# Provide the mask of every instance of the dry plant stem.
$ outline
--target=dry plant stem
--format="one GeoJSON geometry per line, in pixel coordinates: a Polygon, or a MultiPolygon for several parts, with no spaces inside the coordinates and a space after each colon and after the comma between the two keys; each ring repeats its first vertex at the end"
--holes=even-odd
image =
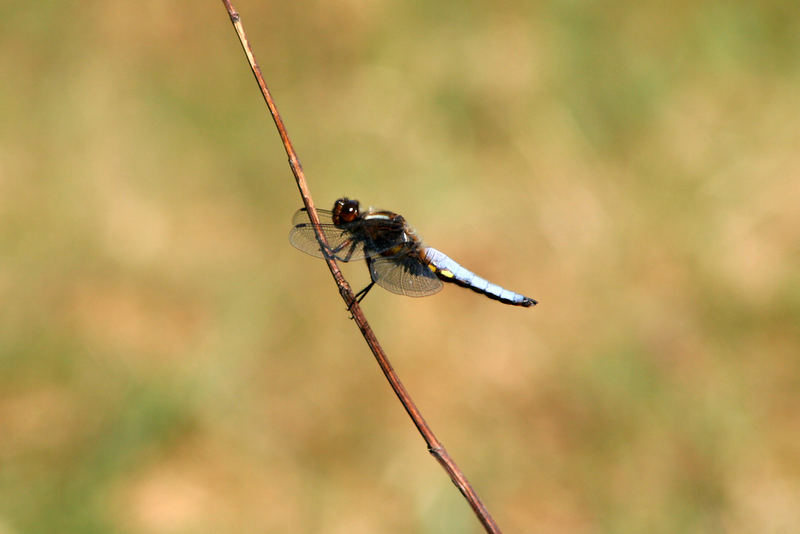
{"type": "MultiPolygon", "coordinates": [[[[390,363],[354,297],[352,290],[332,257],[326,255],[326,262],[342,297],[349,308],[356,323],[394,391],[428,446],[428,450],[444,468],[454,483],[467,500],[487,532],[499,534],[500,530],[466,478],[429,427],[403,385],[390,363]]],[[[274,121],[283,143],[304,204],[307,210],[318,240],[323,250],[328,250],[328,245],[319,225],[320,222],[309,191],[302,168],[284,125],[254,57],[239,16],[229,0],[223,1],[274,121]]]]}

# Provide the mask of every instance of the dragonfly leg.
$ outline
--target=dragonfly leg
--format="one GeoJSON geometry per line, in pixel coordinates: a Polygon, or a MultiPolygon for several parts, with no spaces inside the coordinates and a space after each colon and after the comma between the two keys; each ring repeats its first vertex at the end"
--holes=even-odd
{"type": "Polygon", "coordinates": [[[349,262],[354,252],[357,245],[357,241],[353,240],[352,239],[350,247],[346,255],[342,260],[342,261],[347,262],[349,262]]]}
{"type": "Polygon", "coordinates": [[[340,261],[348,262],[352,256],[354,252],[355,248],[357,244],[354,240],[348,239],[341,244],[337,247],[330,250],[330,256],[342,260],[340,261]],[[349,246],[350,247],[347,253],[344,257],[338,257],[339,252],[341,252],[344,248],[349,246]]]}
{"type": "Polygon", "coordinates": [[[369,291],[374,285],[376,281],[371,281],[366,287],[359,291],[355,294],[353,303],[349,306],[352,307],[352,304],[356,302],[360,303],[362,301],[369,291]]]}

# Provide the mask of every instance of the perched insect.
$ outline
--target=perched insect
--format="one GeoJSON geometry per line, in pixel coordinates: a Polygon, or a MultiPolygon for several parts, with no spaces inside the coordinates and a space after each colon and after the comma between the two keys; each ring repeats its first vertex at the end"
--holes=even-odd
{"type": "MultiPolygon", "coordinates": [[[[361,213],[358,200],[340,198],[335,203],[332,211],[318,210],[322,230],[326,237],[330,248],[330,255],[341,261],[366,259],[371,278],[370,284],[356,294],[357,300],[361,301],[376,283],[394,293],[414,297],[427,296],[440,291],[443,286],[442,282],[451,282],[470,289],[506,304],[527,307],[537,304],[536,300],[518,293],[505,289],[478,276],[436,249],[424,246],[421,240],[401,215],[387,211],[370,210],[361,213]]],[[[300,250],[314,256],[323,257],[323,253],[317,240],[306,209],[297,210],[293,218],[293,227],[289,236],[291,244],[300,250]]]]}

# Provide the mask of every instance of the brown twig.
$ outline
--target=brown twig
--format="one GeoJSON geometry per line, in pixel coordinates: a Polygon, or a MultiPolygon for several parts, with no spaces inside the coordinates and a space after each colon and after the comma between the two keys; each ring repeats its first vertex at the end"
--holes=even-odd
{"type": "MultiPolygon", "coordinates": [[[[425,441],[430,452],[447,472],[453,482],[467,500],[487,532],[499,534],[500,530],[467,479],[430,428],[424,419],[394,370],[365,317],[350,287],[333,258],[326,254],[325,260],[342,296],[362,334],[395,393],[425,441]]],[[[279,113],[264,80],[246,36],[239,16],[229,0],[223,1],[276,126],[289,159],[289,163],[317,238],[323,250],[329,250],[327,242],[320,228],[320,222],[302,168],[279,113]]]]}

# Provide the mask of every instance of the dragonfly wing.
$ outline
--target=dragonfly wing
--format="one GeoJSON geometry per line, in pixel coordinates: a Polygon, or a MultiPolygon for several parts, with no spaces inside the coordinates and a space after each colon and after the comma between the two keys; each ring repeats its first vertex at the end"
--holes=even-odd
{"type": "MultiPolygon", "coordinates": [[[[301,208],[294,213],[292,220],[292,225],[311,222],[306,208],[301,208]]],[[[331,225],[333,224],[332,215],[332,210],[316,209],[317,213],[321,223],[331,225]]]]}
{"type": "MultiPolygon", "coordinates": [[[[363,241],[356,239],[348,229],[335,226],[331,221],[331,212],[327,210],[317,210],[319,215],[321,229],[335,258],[341,261],[348,261],[361,259],[365,257],[364,245],[363,241]]],[[[308,217],[307,209],[303,208],[297,211],[293,218],[293,227],[290,232],[289,237],[290,243],[298,249],[308,254],[318,257],[324,257],[312,225],[308,217]]]]}
{"type": "Polygon", "coordinates": [[[412,297],[419,297],[431,295],[441,290],[444,285],[431,270],[419,259],[410,255],[397,255],[399,256],[373,258],[369,260],[370,273],[373,280],[382,287],[394,293],[412,297]]]}

